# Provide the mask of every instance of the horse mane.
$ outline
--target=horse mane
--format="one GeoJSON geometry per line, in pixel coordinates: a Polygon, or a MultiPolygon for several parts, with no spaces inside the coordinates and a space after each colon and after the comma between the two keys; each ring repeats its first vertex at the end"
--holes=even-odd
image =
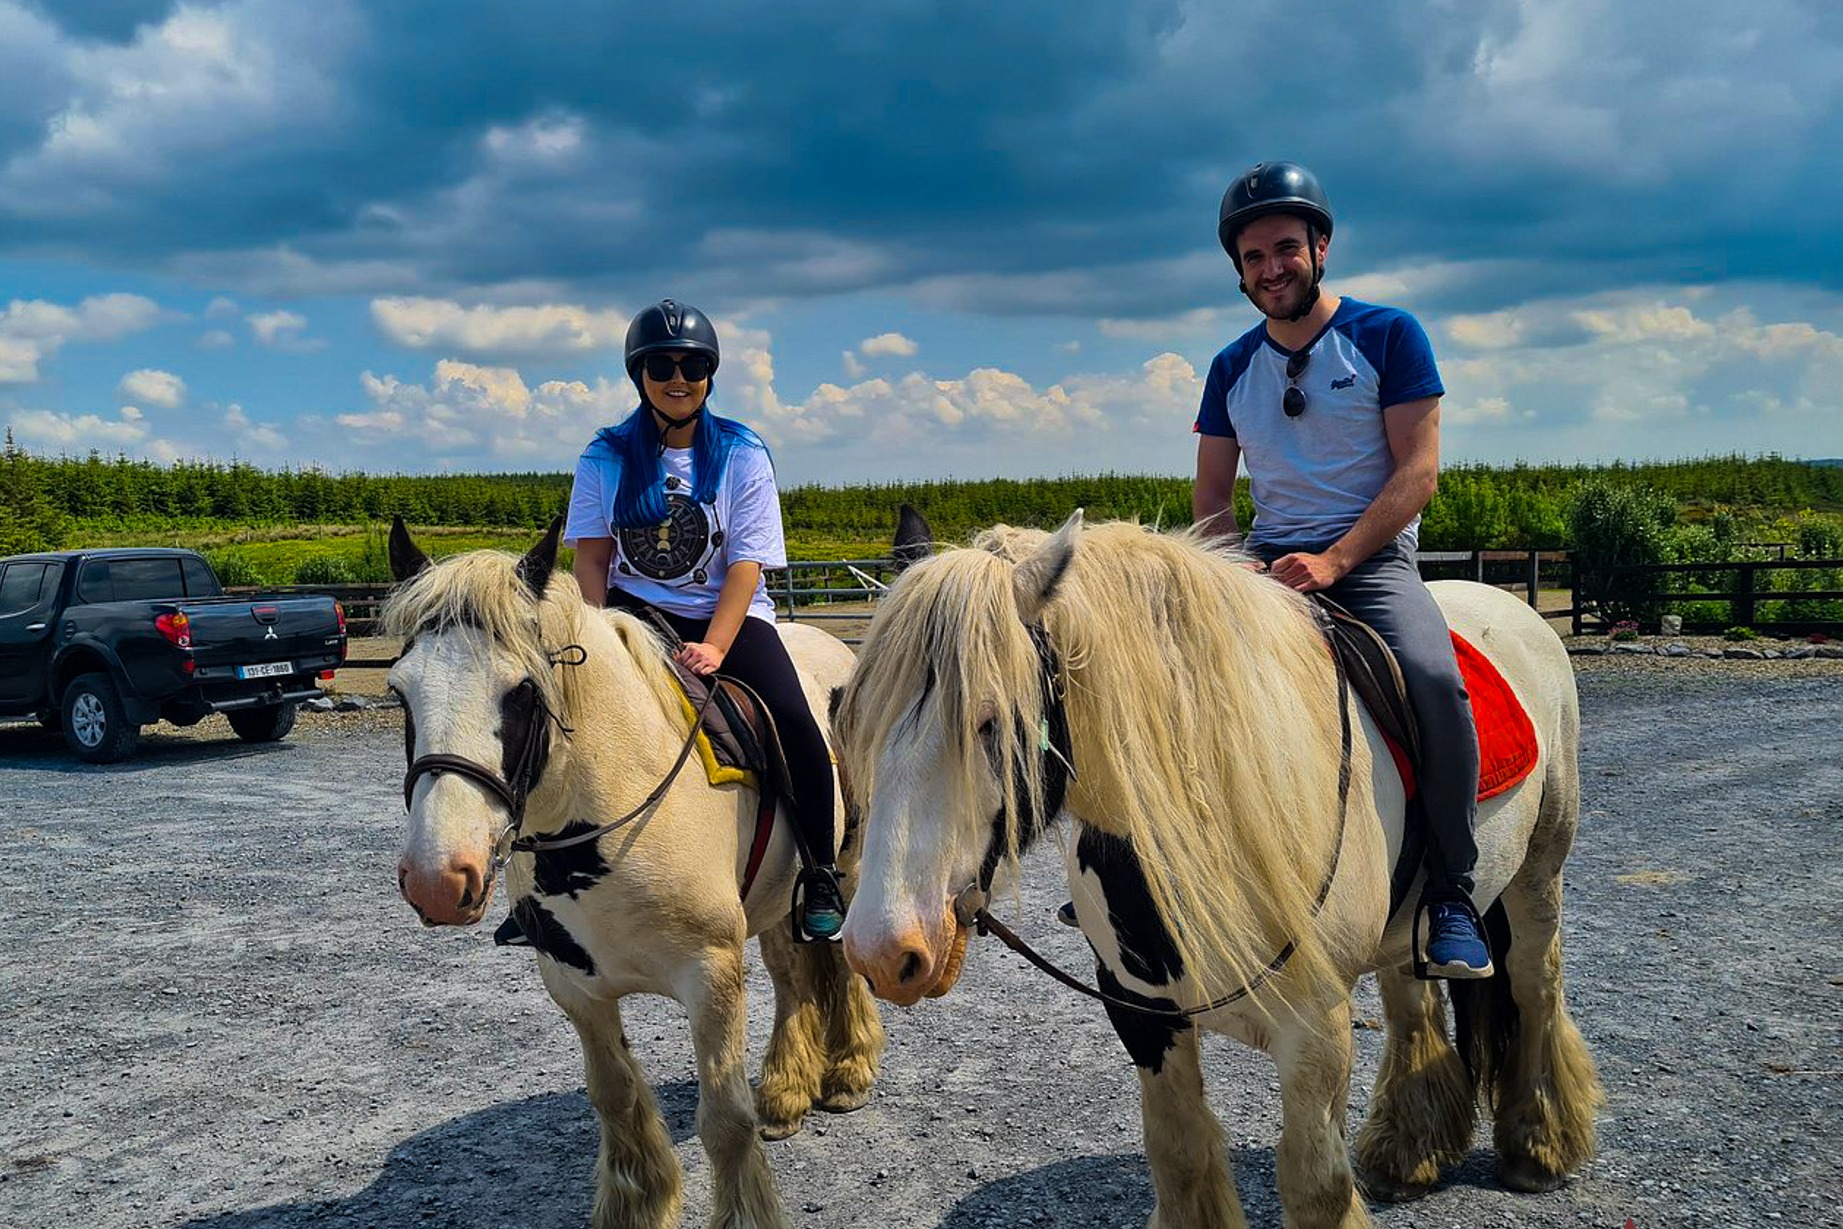
{"type": "Polygon", "coordinates": [[[581,600],[577,581],[567,572],[552,573],[541,602],[518,573],[519,557],[504,551],[478,550],[444,558],[395,588],[379,612],[384,632],[407,643],[417,636],[463,628],[476,629],[517,660],[539,688],[546,703],[566,726],[573,725],[583,699],[583,671],[575,668],[556,669],[555,657],[562,649],[594,635],[593,623],[597,616],[625,647],[643,678],[649,681],[663,709],[677,719],[678,705],[665,651],[653,629],[623,610],[593,610],[581,600]]]}
{"type": "MultiPolygon", "coordinates": [[[[1304,596],[1257,574],[1194,531],[1150,532],[1133,521],[1085,527],[1042,621],[1062,660],[1077,776],[1068,805],[1086,823],[1130,840],[1188,971],[1213,995],[1248,983],[1290,940],[1298,945],[1288,970],[1310,976],[1326,972],[1313,926],[1317,897],[1337,839],[1340,740],[1335,673],[1304,596]]],[[[959,789],[990,767],[971,716],[998,704],[1018,718],[998,723],[997,759],[1006,780],[1023,764],[1026,791],[1042,793],[1035,737],[1043,712],[1036,659],[1012,584],[1016,564],[1042,546],[1048,534],[1001,525],[980,534],[973,548],[946,552],[911,568],[892,587],[875,618],[841,712],[852,724],[853,775],[873,771],[864,756],[929,705],[935,706],[961,761],[959,789]]]]}

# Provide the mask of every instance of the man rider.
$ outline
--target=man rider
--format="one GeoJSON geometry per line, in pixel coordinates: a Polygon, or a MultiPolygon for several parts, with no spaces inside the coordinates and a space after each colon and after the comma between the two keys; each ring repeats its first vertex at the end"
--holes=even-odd
{"type": "Polygon", "coordinates": [[[1292,162],[1265,162],[1237,177],[1221,199],[1218,236],[1240,276],[1239,287],[1266,319],[1218,353],[1211,366],[1194,428],[1199,437],[1193,509],[1196,521],[1221,536],[1237,533],[1232,494],[1239,466],[1246,461],[1256,517],[1243,545],[1281,582],[1301,592],[1322,592],[1378,631],[1399,661],[1422,737],[1418,787],[1429,839],[1425,893],[1427,975],[1448,978],[1487,978],[1494,970],[1471,897],[1477,850],[1473,831],[1479,762],[1475,726],[1443,615],[1419,576],[1414,557],[1420,515],[1435,490],[1439,457],[1439,403],[1444,391],[1427,337],[1413,315],[1326,292],[1320,287],[1334,223],[1327,197],[1313,173],[1292,162]]]}

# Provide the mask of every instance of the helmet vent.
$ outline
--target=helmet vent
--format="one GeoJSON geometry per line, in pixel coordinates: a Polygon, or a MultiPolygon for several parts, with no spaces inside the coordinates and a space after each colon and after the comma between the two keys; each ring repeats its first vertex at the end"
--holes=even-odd
{"type": "Polygon", "coordinates": [[[659,305],[664,315],[668,331],[675,336],[681,333],[684,315],[684,308],[675,301],[668,298],[661,300],[659,305]]]}

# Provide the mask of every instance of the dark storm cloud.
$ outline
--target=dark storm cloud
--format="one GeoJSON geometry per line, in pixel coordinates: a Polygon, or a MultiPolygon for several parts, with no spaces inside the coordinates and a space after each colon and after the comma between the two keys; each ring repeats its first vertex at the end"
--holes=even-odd
{"type": "Polygon", "coordinates": [[[518,282],[593,298],[671,273],[717,302],[912,286],[934,303],[989,312],[1160,315],[1223,299],[1227,277],[1213,240],[1215,202],[1230,175],[1253,159],[1294,156],[1315,166],[1339,207],[1339,273],[1438,265],[1479,271],[1436,281],[1418,305],[1480,311],[1547,291],[1758,277],[1843,285],[1842,186],[1830,171],[1843,71],[1843,19],[1826,0],[1492,2],[1335,5],[1052,2],[759,5],[745,0],[631,10],[585,0],[531,5],[248,1],[172,12],[185,38],[148,27],[101,62],[88,39],[116,40],[168,12],[161,4],[16,8],[0,0],[0,19],[66,35],[46,68],[0,75],[0,253],[76,252],[97,263],[179,268],[268,290],[475,293],[518,282]]]}

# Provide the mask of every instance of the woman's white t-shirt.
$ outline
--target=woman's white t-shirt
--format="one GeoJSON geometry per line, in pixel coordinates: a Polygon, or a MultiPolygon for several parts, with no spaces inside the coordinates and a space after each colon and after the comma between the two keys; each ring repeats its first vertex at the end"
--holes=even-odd
{"type": "MultiPolygon", "coordinates": [[[[661,526],[619,529],[610,523],[619,477],[619,460],[606,442],[597,437],[579,459],[572,490],[564,542],[573,547],[582,539],[613,538],[615,546],[610,562],[609,585],[671,613],[704,620],[712,616],[731,562],[754,561],[764,569],[786,567],[781,511],[767,450],[740,444],[731,450],[725,475],[712,504],[698,504],[693,497],[691,449],[666,449],[661,456],[669,517],[661,526]]],[[[773,623],[776,614],[763,580],[758,582],[747,614],[773,623]]]]}

